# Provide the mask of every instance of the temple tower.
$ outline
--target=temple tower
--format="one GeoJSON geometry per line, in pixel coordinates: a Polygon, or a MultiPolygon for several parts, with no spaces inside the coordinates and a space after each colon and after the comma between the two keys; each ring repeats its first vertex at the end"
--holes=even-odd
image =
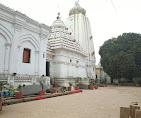
{"type": "Polygon", "coordinates": [[[87,62],[86,68],[87,66],[87,74],[88,78],[94,79],[96,77],[95,72],[95,53],[94,49],[93,38],[92,34],[91,27],[88,17],[86,15],[86,10],[80,6],[78,2],[75,2],[75,6],[69,11],[69,16],[66,20],[66,25],[70,31],[71,31],[73,36],[80,45],[85,51],[88,55],[87,62]]]}

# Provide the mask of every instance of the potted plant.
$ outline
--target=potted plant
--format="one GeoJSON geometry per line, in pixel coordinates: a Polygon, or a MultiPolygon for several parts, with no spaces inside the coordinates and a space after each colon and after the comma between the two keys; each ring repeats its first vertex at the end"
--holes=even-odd
{"type": "Polygon", "coordinates": [[[53,87],[54,81],[53,83],[53,78],[50,79],[51,91],[52,93],[56,93],[57,89],[56,91],[56,86],[54,89],[53,87]]]}
{"type": "Polygon", "coordinates": [[[105,87],[107,87],[107,80],[105,78],[105,87]]]}
{"type": "Polygon", "coordinates": [[[140,87],[141,81],[141,77],[136,77],[138,78],[133,78],[133,80],[136,84],[136,87],[140,87]]]}
{"type": "Polygon", "coordinates": [[[104,81],[102,80],[100,80],[101,86],[104,87],[105,85],[104,86],[104,81]]]}
{"type": "Polygon", "coordinates": [[[16,99],[21,99],[23,94],[21,91],[21,87],[23,87],[19,84],[17,88],[17,92],[16,90],[15,95],[16,99]]]}
{"type": "Polygon", "coordinates": [[[81,78],[77,77],[75,81],[75,86],[76,84],[75,89],[78,90],[79,90],[79,85],[78,87],[79,83],[79,82],[81,78]]]}
{"type": "Polygon", "coordinates": [[[43,85],[44,81],[40,81],[40,84],[42,89],[43,90],[39,91],[40,96],[45,95],[46,90],[45,92],[44,90],[44,83],[43,85]]]}
{"type": "Polygon", "coordinates": [[[5,94],[4,91],[5,90],[7,89],[6,85],[8,85],[8,83],[3,81],[0,81],[0,94],[1,98],[3,98],[5,94]]]}
{"type": "Polygon", "coordinates": [[[94,88],[94,84],[92,80],[89,82],[90,88],[92,91],[94,88]]]}
{"type": "Polygon", "coordinates": [[[118,81],[118,86],[121,86],[121,78],[119,78],[118,81]]]}
{"type": "Polygon", "coordinates": [[[54,87],[57,87],[57,84],[55,80],[54,83],[54,87]]]}
{"type": "Polygon", "coordinates": [[[56,93],[56,88],[52,88],[51,91],[52,89],[52,93],[56,93]]]}
{"type": "Polygon", "coordinates": [[[9,87],[9,96],[14,96],[14,88],[11,84],[9,87]]]}
{"type": "Polygon", "coordinates": [[[6,82],[0,81],[0,112],[2,109],[2,99],[4,96],[4,91],[3,90],[8,88],[5,86],[9,84],[6,82]]]}
{"type": "Polygon", "coordinates": [[[98,79],[96,78],[94,81],[94,88],[97,89],[98,89],[98,86],[96,84],[98,83],[98,79]]]}
{"type": "Polygon", "coordinates": [[[68,91],[71,91],[72,83],[69,83],[68,91]]]}

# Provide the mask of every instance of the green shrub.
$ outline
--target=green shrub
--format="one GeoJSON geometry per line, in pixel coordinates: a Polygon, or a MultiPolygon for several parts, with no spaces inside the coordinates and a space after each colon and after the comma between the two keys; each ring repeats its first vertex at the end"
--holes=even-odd
{"type": "Polygon", "coordinates": [[[138,78],[133,78],[133,81],[137,84],[141,84],[141,77],[136,77],[138,78]]]}
{"type": "Polygon", "coordinates": [[[69,83],[70,88],[72,85],[72,83],[69,83]]]}

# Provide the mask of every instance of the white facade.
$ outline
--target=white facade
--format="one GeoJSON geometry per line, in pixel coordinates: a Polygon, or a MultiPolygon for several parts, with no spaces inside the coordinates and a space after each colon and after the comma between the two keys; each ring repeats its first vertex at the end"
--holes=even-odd
{"type": "MultiPolygon", "coordinates": [[[[50,67],[51,67],[51,75],[56,81],[59,85],[64,86],[68,86],[70,82],[75,84],[75,80],[80,77],[82,82],[86,77],[87,79],[86,64],[86,60],[87,56],[88,56],[80,45],[73,37],[70,31],[66,28],[65,24],[61,20],[59,16],[58,19],[54,21],[51,27],[51,31],[49,36],[48,39],[48,44],[49,44],[47,48],[47,55],[50,55],[51,57],[51,58],[50,62],[52,63],[50,67]]],[[[84,84],[88,84],[88,80],[83,83],[84,84]]],[[[49,60],[48,58],[47,56],[47,60],[49,60]]]]}
{"type": "Polygon", "coordinates": [[[96,71],[97,79],[102,81],[103,82],[111,83],[111,79],[108,74],[104,72],[103,68],[100,63],[96,66],[96,71]]]}
{"type": "Polygon", "coordinates": [[[8,81],[8,83],[15,85],[22,84],[31,85],[35,83],[39,83],[40,80],[45,80],[46,85],[50,83],[49,80],[50,77],[54,78],[59,85],[64,86],[68,86],[70,82],[74,84],[76,80],[81,78],[80,84],[87,85],[89,84],[89,79],[96,79],[95,63],[95,59],[93,41],[90,24],[88,19],[85,15],[85,10],[76,3],[75,7],[70,11],[70,16],[67,21],[68,29],[58,15],[58,20],[55,20],[50,28],[48,26],[39,23],[31,19],[25,15],[17,11],[11,9],[0,4],[0,81],[8,81]],[[25,49],[30,50],[30,59],[28,63],[26,63],[23,61],[25,49]]]}
{"type": "Polygon", "coordinates": [[[50,28],[47,26],[43,24],[41,24],[31,19],[25,15],[17,11],[15,11],[1,4],[0,5],[0,73],[1,81],[3,78],[6,82],[6,79],[13,84],[17,81],[19,83],[33,84],[33,79],[35,83],[36,78],[40,78],[41,76],[46,74],[46,46],[48,39],[47,39],[49,32],[50,28]],[[24,63],[23,60],[23,53],[24,49],[29,49],[30,51],[30,62],[28,63],[24,63]],[[15,75],[17,76],[13,76],[13,73],[17,74],[15,75]]]}
{"type": "Polygon", "coordinates": [[[96,71],[95,68],[96,68],[95,65],[95,53],[94,49],[93,38],[92,34],[91,27],[89,20],[86,16],[86,12],[85,9],[84,9],[76,2],[74,7],[70,10],[69,15],[69,16],[66,20],[66,25],[72,33],[73,36],[76,40],[89,56],[87,58],[87,73],[89,78],[94,79],[96,77],[95,72],[96,71]]]}

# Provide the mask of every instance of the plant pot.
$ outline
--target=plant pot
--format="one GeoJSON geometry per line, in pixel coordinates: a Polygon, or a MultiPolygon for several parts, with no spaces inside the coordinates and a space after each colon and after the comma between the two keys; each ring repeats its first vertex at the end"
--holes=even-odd
{"type": "Polygon", "coordinates": [[[47,91],[39,91],[40,96],[45,95],[45,92],[47,91]]]}
{"type": "Polygon", "coordinates": [[[95,85],[95,89],[98,89],[98,87],[99,86],[95,85]]]}
{"type": "Polygon", "coordinates": [[[52,93],[56,93],[56,88],[52,88],[52,93]]]}
{"type": "Polygon", "coordinates": [[[79,90],[79,86],[76,86],[75,89],[78,90],[79,90]]]}
{"type": "Polygon", "coordinates": [[[120,82],[118,85],[119,86],[121,86],[120,82]]]}
{"type": "Polygon", "coordinates": [[[9,90],[9,96],[14,96],[14,90],[9,90]]]}
{"type": "Polygon", "coordinates": [[[2,101],[0,99],[0,111],[2,111],[2,101]]]}
{"type": "Polygon", "coordinates": [[[54,84],[54,87],[57,87],[57,84],[54,84]]]}
{"type": "Polygon", "coordinates": [[[9,97],[9,91],[5,91],[4,93],[4,97],[9,97]]]}
{"type": "Polygon", "coordinates": [[[105,84],[105,87],[107,87],[107,84],[105,84]]]}
{"type": "Polygon", "coordinates": [[[104,87],[104,84],[102,84],[102,87],[104,87]]]}
{"type": "Polygon", "coordinates": [[[68,91],[71,91],[71,87],[68,87],[68,91]]]}
{"type": "Polygon", "coordinates": [[[140,87],[140,84],[136,84],[136,87],[140,87]]]}
{"type": "Polygon", "coordinates": [[[4,98],[4,92],[2,90],[0,93],[0,97],[3,98],[4,98]]]}
{"type": "Polygon", "coordinates": [[[15,92],[15,95],[16,99],[21,99],[23,94],[22,92],[15,92]]]}
{"type": "Polygon", "coordinates": [[[94,88],[94,86],[90,86],[90,89],[93,90],[94,88]]]}

